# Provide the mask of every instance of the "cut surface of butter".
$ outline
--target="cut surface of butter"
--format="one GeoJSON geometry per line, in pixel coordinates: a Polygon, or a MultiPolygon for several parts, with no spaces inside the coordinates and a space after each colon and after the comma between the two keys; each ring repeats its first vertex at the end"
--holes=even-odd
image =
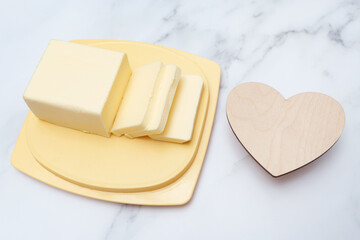
{"type": "Polygon", "coordinates": [[[151,98],[152,98],[159,75],[162,69],[163,65],[161,61],[156,61],[151,63],[143,65],[133,70],[133,73],[129,81],[128,85],[118,112],[112,129],[112,133],[118,136],[131,132],[140,131],[145,128],[144,124],[151,98]]]}
{"type": "Polygon", "coordinates": [[[31,110],[38,118],[60,126],[66,127],[105,136],[110,136],[110,131],[120,104],[121,100],[131,74],[131,70],[125,53],[70,42],[55,40],[51,40],[37,67],[35,72],[30,81],[24,94],[24,99],[31,110]]]}
{"type": "Polygon", "coordinates": [[[182,143],[186,142],[191,140],[198,108],[203,87],[203,80],[200,76],[194,75],[183,75],[180,80],[178,86],[170,112],[168,120],[165,129],[162,134],[153,135],[149,135],[152,139],[171,142],[182,143]]]}
{"type": "Polygon", "coordinates": [[[157,82],[155,86],[154,93],[152,97],[147,112],[148,110],[144,123],[144,129],[137,132],[130,132],[125,136],[132,137],[139,137],[154,134],[159,134],[163,132],[166,124],[171,106],[173,102],[174,97],[181,75],[181,69],[174,64],[164,65],[160,72],[157,82]]]}

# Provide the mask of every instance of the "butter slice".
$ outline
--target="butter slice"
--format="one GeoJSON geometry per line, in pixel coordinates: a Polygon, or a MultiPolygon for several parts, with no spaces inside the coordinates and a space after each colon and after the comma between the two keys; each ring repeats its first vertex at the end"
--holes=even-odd
{"type": "Polygon", "coordinates": [[[24,99],[31,110],[37,117],[41,119],[57,125],[71,128],[104,136],[110,136],[110,131],[131,73],[127,57],[125,53],[70,42],[55,40],[51,40],[38,65],[24,94],[24,99]]]}
{"type": "Polygon", "coordinates": [[[125,135],[132,138],[144,136],[152,134],[159,134],[163,132],[167,121],[170,110],[174,97],[181,75],[181,69],[173,64],[168,64],[170,65],[163,66],[160,72],[154,91],[154,93],[150,102],[146,118],[144,122],[144,129],[137,132],[131,132],[125,135]]]}
{"type": "Polygon", "coordinates": [[[144,124],[151,98],[152,98],[159,75],[163,65],[161,61],[157,61],[139,67],[134,70],[129,82],[127,89],[124,95],[123,100],[120,106],[112,129],[112,133],[118,136],[120,136],[126,133],[137,131],[140,131],[144,129],[144,124]]]}
{"type": "Polygon", "coordinates": [[[149,135],[152,139],[171,142],[182,143],[186,142],[191,140],[193,132],[194,125],[197,114],[198,108],[203,87],[203,80],[200,76],[194,75],[183,75],[180,80],[170,112],[170,114],[164,131],[162,134],[154,135],[149,135]]]}

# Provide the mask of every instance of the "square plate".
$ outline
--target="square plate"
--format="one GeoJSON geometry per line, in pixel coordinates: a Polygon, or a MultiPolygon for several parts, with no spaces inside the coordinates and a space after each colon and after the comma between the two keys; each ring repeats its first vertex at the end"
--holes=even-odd
{"type": "MultiPolygon", "coordinates": [[[[26,128],[24,124],[15,147],[11,160],[14,167],[32,177],[50,185],[76,194],[103,200],[122,203],[145,205],[181,205],[186,203],[191,199],[203,162],[211,133],[217,101],[220,81],[220,68],[218,64],[204,58],[174,49],[159,46],[150,44],[125,41],[115,40],[77,40],[73,42],[84,44],[95,45],[106,43],[117,44],[131,44],[132,47],[141,46],[156,47],[185,57],[196,63],[203,72],[206,78],[209,91],[209,101],[203,130],[198,149],[194,159],[187,171],[173,182],[163,187],[154,190],[135,192],[110,192],[88,188],[69,182],[55,175],[47,170],[36,160],[28,147],[26,136],[26,128]]],[[[29,115],[25,121],[29,120],[29,115]]]]}

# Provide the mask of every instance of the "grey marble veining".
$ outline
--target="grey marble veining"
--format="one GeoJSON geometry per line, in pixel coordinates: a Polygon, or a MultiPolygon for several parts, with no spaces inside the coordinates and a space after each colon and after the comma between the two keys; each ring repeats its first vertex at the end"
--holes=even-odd
{"type": "Polygon", "coordinates": [[[360,125],[360,1],[355,0],[283,1],[278,0],[210,1],[99,1],[1,1],[0,30],[1,102],[0,139],[0,239],[169,239],[360,239],[360,150],[359,146],[360,125]],[[172,47],[208,58],[219,63],[222,69],[222,78],[217,111],[211,139],[201,175],[192,201],[184,207],[143,207],[103,202],[71,194],[43,184],[15,170],[10,164],[10,156],[28,109],[22,99],[22,94],[49,40],[54,39],[68,40],[88,38],[120,39],[147,42],[172,47]],[[346,115],[346,127],[338,143],[317,161],[289,175],[276,179],[269,176],[246,152],[237,141],[228,125],[225,114],[225,101],[230,90],[237,85],[249,81],[259,81],[270,85],[277,89],[286,97],[305,91],[319,91],[334,97],[343,105],[346,115]]]}

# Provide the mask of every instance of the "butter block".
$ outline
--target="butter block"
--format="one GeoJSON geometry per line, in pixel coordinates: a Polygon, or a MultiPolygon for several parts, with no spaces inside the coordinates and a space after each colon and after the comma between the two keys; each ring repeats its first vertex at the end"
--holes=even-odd
{"type": "Polygon", "coordinates": [[[137,132],[131,132],[125,135],[132,138],[144,136],[152,134],[159,134],[163,132],[167,121],[170,110],[174,97],[181,75],[181,69],[174,64],[168,64],[170,65],[163,66],[158,77],[157,84],[156,82],[154,93],[152,97],[147,112],[148,110],[144,123],[144,128],[137,132]]]}
{"type": "Polygon", "coordinates": [[[144,124],[148,110],[151,98],[152,98],[159,75],[163,65],[161,61],[157,61],[139,67],[133,70],[133,73],[129,81],[128,86],[124,95],[123,100],[120,106],[112,129],[112,133],[118,136],[120,136],[126,133],[139,131],[145,128],[144,124]]]}
{"type": "Polygon", "coordinates": [[[194,75],[183,75],[180,80],[179,83],[170,112],[169,116],[164,132],[160,134],[154,135],[149,135],[152,139],[171,142],[179,143],[183,143],[191,140],[195,121],[203,87],[203,80],[200,76],[194,75]]]}
{"type": "Polygon", "coordinates": [[[125,53],[70,42],[55,40],[51,40],[36,69],[27,87],[23,96],[25,101],[31,110],[37,117],[41,119],[57,125],[109,137],[110,132],[124,92],[131,74],[131,70],[125,53]]]}

